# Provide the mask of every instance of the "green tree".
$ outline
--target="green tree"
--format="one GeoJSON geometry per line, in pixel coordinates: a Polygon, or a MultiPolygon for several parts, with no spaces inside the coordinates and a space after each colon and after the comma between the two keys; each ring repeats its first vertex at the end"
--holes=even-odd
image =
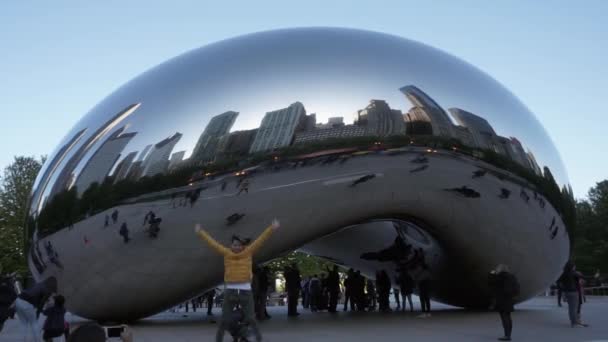
{"type": "Polygon", "coordinates": [[[0,264],[3,271],[8,273],[17,272],[24,275],[27,273],[26,250],[30,234],[26,229],[25,223],[27,215],[28,204],[32,187],[36,177],[44,161],[44,157],[39,160],[32,157],[25,157],[21,156],[15,158],[12,164],[6,167],[0,185],[0,264]]]}
{"type": "Polygon", "coordinates": [[[573,255],[578,268],[586,274],[592,274],[598,269],[605,274],[608,270],[608,179],[597,184],[588,192],[588,200],[580,201],[576,203],[576,233],[574,234],[573,255]]]}

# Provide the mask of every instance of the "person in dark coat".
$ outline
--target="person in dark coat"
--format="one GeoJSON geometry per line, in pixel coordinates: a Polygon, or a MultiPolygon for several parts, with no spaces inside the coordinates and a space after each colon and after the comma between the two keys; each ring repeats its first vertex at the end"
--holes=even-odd
{"type": "Polygon", "coordinates": [[[494,301],[494,309],[499,313],[503,327],[504,332],[504,336],[498,339],[502,341],[511,341],[512,325],[511,313],[514,309],[514,302],[515,298],[519,293],[519,284],[516,278],[509,270],[507,266],[502,264],[497,266],[495,270],[491,271],[489,277],[489,287],[493,293],[494,301]]]}
{"type": "Polygon", "coordinates": [[[418,317],[422,318],[426,318],[431,317],[431,306],[430,299],[432,288],[432,280],[430,270],[426,262],[421,265],[421,271],[418,276],[418,284],[420,303],[421,301],[422,314],[418,317]]]}
{"type": "Polygon", "coordinates": [[[354,294],[356,306],[356,311],[365,311],[366,307],[365,283],[365,277],[361,274],[360,270],[355,271],[354,286],[354,294]]]}
{"type": "Polygon", "coordinates": [[[310,304],[310,308],[312,312],[315,312],[319,310],[320,305],[321,291],[322,291],[321,282],[317,275],[316,274],[311,277],[311,278],[309,282],[310,304]]]}
{"type": "Polygon", "coordinates": [[[43,338],[45,342],[50,342],[54,338],[62,336],[66,333],[66,325],[65,318],[66,310],[64,306],[65,300],[64,296],[58,295],[54,296],[54,305],[43,310],[42,314],[43,313],[46,317],[43,328],[43,338]]]}
{"type": "Polygon", "coordinates": [[[292,317],[300,315],[297,311],[297,307],[299,295],[301,284],[301,280],[300,273],[298,269],[296,264],[292,264],[291,266],[287,267],[284,274],[286,282],[286,287],[288,299],[288,316],[292,317]]]}
{"type": "Polygon", "coordinates": [[[352,268],[348,270],[346,279],[344,281],[345,295],[344,306],[343,311],[347,311],[348,305],[350,301],[350,307],[351,311],[354,311],[353,289],[354,275],[354,271],[352,268]]]}
{"type": "Polygon", "coordinates": [[[8,318],[14,318],[15,310],[13,305],[17,297],[13,281],[11,277],[0,276],[0,333],[2,329],[5,322],[8,318]]]}
{"type": "Polygon", "coordinates": [[[15,301],[16,313],[26,335],[25,337],[26,341],[29,334],[35,341],[39,341],[41,339],[39,326],[38,325],[38,317],[42,310],[44,305],[51,295],[57,291],[57,281],[55,277],[49,277],[43,281],[35,284],[35,285],[21,292],[15,301]]]}
{"type": "Polygon", "coordinates": [[[391,281],[388,275],[384,269],[376,273],[376,286],[378,294],[379,310],[382,312],[390,312],[391,310],[389,304],[390,293],[391,287],[391,281]]]}
{"type": "Polygon", "coordinates": [[[398,285],[401,293],[402,301],[402,311],[406,311],[406,301],[409,301],[410,311],[413,312],[412,294],[414,289],[415,283],[412,277],[406,267],[401,267],[399,275],[397,279],[398,285]]]}

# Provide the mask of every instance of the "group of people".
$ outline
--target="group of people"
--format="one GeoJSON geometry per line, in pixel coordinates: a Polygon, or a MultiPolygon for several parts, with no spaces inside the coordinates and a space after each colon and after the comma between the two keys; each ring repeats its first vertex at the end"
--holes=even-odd
{"type": "Polygon", "coordinates": [[[0,278],[0,332],[5,322],[8,318],[18,318],[22,327],[23,336],[26,341],[50,341],[54,338],[64,336],[67,341],[69,337],[69,326],[65,319],[66,310],[65,307],[65,298],[61,295],[57,294],[57,282],[56,278],[50,277],[24,290],[20,290],[20,285],[16,281],[14,276],[7,276],[0,278]],[[41,329],[38,323],[40,315],[44,315],[44,323],[41,329]]]}

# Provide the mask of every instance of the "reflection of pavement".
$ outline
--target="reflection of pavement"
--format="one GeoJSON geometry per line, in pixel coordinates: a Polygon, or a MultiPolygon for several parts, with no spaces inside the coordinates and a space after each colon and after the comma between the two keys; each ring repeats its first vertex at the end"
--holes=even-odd
{"type": "MultiPolygon", "coordinates": [[[[435,310],[431,318],[425,319],[416,318],[417,314],[401,313],[382,314],[377,312],[371,313],[346,313],[340,312],[333,317],[324,312],[314,314],[300,308],[302,315],[295,319],[287,319],[286,314],[286,306],[269,308],[271,320],[262,322],[260,326],[266,341],[319,342],[349,341],[358,342],[381,341],[448,341],[461,342],[494,341],[502,334],[498,314],[491,312],[468,312],[433,303],[435,310]]],[[[514,326],[512,340],[530,342],[544,341],[561,342],[584,341],[608,341],[608,298],[588,297],[588,301],[583,307],[583,319],[592,326],[588,328],[570,328],[567,317],[567,308],[558,308],[555,304],[555,297],[539,297],[517,306],[518,311],[513,314],[514,326]]],[[[163,313],[143,320],[134,325],[134,341],[154,342],[178,341],[187,342],[212,341],[218,324],[210,324],[204,310],[195,313],[189,313],[187,318],[182,317],[182,313],[163,313]]],[[[4,342],[19,342],[19,323],[15,320],[9,320],[5,329],[0,335],[0,340],[4,342]]],[[[220,308],[214,308],[214,314],[219,317],[220,308]]],[[[415,301],[415,310],[419,310],[419,303],[415,301]]],[[[73,320],[78,324],[81,320],[73,320]]]]}
{"type": "Polygon", "coordinates": [[[165,199],[120,206],[117,223],[104,228],[105,216],[112,213],[113,208],[75,224],[72,230],[65,229],[49,237],[64,267],[63,271],[50,266],[50,270],[58,275],[61,289],[72,301],[66,305],[81,308],[81,313],[110,312],[148,312],[168,307],[217,284],[221,279],[221,259],[200,242],[193,232],[194,223],[201,222],[220,242],[227,243],[233,233],[249,237],[257,235],[276,216],[282,221],[282,228],[260,252],[259,258],[265,259],[296,248],[347,225],[356,223],[373,216],[400,213],[415,213],[436,229],[440,239],[456,244],[462,256],[467,255],[469,264],[476,266],[480,283],[485,283],[486,272],[499,261],[510,264],[524,283],[535,289],[542,288],[546,280],[556,277],[554,266],[565,256],[559,255],[567,241],[564,234],[552,241],[546,227],[557,213],[548,205],[542,210],[535,201],[523,202],[518,195],[504,200],[498,197],[501,187],[518,194],[522,186],[489,175],[473,180],[470,175],[485,164],[464,158],[455,158],[439,153],[428,156],[428,169],[410,175],[412,154],[359,156],[342,164],[316,165],[258,173],[252,176],[248,193],[237,196],[236,180],[232,180],[222,193],[220,183],[202,191],[194,206],[172,208],[170,195],[165,199]],[[143,225],[144,217],[150,209],[163,219],[157,239],[150,239],[143,225]],[[481,198],[465,198],[442,190],[465,185],[481,193],[481,198]],[[128,225],[131,241],[126,245],[119,234],[119,227],[124,221],[128,225]],[[246,214],[241,220],[230,226],[226,226],[226,218],[235,213],[246,214]],[[354,180],[370,174],[376,177],[350,188],[354,180]],[[530,261],[545,266],[530,270],[530,261]],[[90,299],[93,295],[98,297],[93,307],[90,299]]]}

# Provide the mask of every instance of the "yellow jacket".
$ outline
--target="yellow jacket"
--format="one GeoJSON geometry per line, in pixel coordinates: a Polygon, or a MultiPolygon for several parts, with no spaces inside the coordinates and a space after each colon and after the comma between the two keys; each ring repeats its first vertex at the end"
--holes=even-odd
{"type": "Polygon", "coordinates": [[[273,231],[272,227],[269,226],[254,242],[244,248],[243,252],[237,253],[232,252],[231,249],[225,247],[212,238],[208,233],[203,230],[199,230],[198,234],[202,240],[206,241],[209,245],[211,247],[224,257],[224,281],[227,283],[239,283],[250,282],[252,278],[252,256],[254,252],[258,250],[265,241],[269,238],[273,231]]]}

